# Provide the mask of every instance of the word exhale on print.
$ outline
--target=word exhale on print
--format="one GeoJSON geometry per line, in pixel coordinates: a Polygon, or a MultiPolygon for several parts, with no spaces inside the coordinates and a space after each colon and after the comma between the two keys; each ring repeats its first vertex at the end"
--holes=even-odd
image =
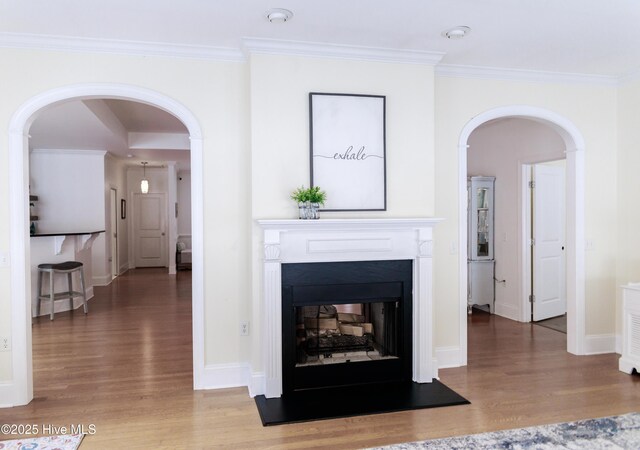
{"type": "Polygon", "coordinates": [[[310,112],[311,186],[320,186],[328,195],[324,210],[329,211],[368,210],[386,210],[385,121],[385,104],[386,100],[385,96],[323,93],[309,93],[310,112]]]}

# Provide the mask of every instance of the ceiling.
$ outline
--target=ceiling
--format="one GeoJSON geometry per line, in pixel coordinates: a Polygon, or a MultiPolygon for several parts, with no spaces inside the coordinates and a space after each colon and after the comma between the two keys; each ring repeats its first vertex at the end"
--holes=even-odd
{"type": "Polygon", "coordinates": [[[190,148],[188,131],[181,121],[171,114],[149,105],[131,101],[111,99],[92,99],[68,101],[49,107],[39,114],[29,130],[30,139],[29,144],[31,149],[104,150],[132,165],[136,165],[146,160],[151,165],[162,165],[169,161],[176,162],[178,170],[188,170],[190,166],[190,148]]]}
{"type": "MultiPolygon", "coordinates": [[[[244,58],[242,51],[247,42],[263,39],[429,52],[443,56],[436,70],[455,68],[528,71],[532,73],[579,74],[617,80],[640,72],[640,1],[630,0],[482,0],[325,0],[321,2],[284,0],[274,3],[261,0],[224,1],[186,0],[111,0],[107,2],[94,0],[23,0],[19,1],[1,0],[0,5],[0,47],[53,42],[71,48],[76,41],[84,50],[109,46],[177,49],[199,51],[214,50],[244,58]],[[293,18],[285,23],[269,23],[265,14],[273,6],[293,11],[293,18]],[[471,31],[464,39],[452,40],[442,36],[443,31],[461,25],[470,27],[471,31]]],[[[30,129],[32,147],[99,148],[121,148],[114,153],[135,163],[147,159],[151,161],[180,160],[180,167],[188,169],[188,148],[177,148],[175,136],[167,144],[151,138],[126,151],[133,133],[165,133],[169,135],[185,135],[184,126],[168,113],[142,104],[117,100],[91,100],[66,103],[45,111],[30,129]]]]}
{"type": "Polygon", "coordinates": [[[326,0],[319,2],[300,0],[281,0],[276,3],[264,0],[223,1],[185,0],[178,2],[174,0],[111,0],[107,2],[94,0],[25,0],[15,1],[5,0],[0,3],[0,44],[19,34],[206,47],[219,47],[240,50],[243,38],[262,38],[424,51],[445,53],[441,64],[614,76],[621,76],[637,71],[640,65],[640,2],[633,0],[485,0],[481,1],[461,0],[326,0]],[[288,23],[271,24],[264,16],[271,7],[289,8],[295,15],[288,23]],[[463,40],[449,40],[440,35],[444,30],[457,25],[469,26],[473,31],[463,40]]]}

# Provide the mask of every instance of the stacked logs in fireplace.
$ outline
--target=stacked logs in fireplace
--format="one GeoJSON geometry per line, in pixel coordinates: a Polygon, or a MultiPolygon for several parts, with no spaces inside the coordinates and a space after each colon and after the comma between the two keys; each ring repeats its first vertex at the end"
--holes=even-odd
{"type": "Polygon", "coordinates": [[[339,362],[347,362],[397,356],[396,316],[397,302],[386,301],[361,304],[305,306],[296,309],[296,317],[297,365],[326,361],[331,359],[330,363],[339,362]]]}

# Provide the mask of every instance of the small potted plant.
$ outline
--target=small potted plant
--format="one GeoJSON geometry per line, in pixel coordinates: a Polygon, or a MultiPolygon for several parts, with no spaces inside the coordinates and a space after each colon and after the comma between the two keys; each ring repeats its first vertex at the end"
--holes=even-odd
{"type": "Polygon", "coordinates": [[[299,213],[299,219],[319,219],[319,214],[318,212],[320,205],[324,205],[326,198],[326,193],[320,189],[320,187],[316,186],[308,188],[301,186],[291,193],[291,198],[298,203],[299,213]]]}

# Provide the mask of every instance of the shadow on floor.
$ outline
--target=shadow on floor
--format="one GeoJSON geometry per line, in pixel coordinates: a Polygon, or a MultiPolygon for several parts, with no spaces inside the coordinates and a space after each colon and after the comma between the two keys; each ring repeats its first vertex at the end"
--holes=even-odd
{"type": "Polygon", "coordinates": [[[565,334],[567,333],[567,323],[566,314],[561,316],[560,316],[540,321],[536,322],[533,322],[533,324],[558,331],[565,334]]]}

